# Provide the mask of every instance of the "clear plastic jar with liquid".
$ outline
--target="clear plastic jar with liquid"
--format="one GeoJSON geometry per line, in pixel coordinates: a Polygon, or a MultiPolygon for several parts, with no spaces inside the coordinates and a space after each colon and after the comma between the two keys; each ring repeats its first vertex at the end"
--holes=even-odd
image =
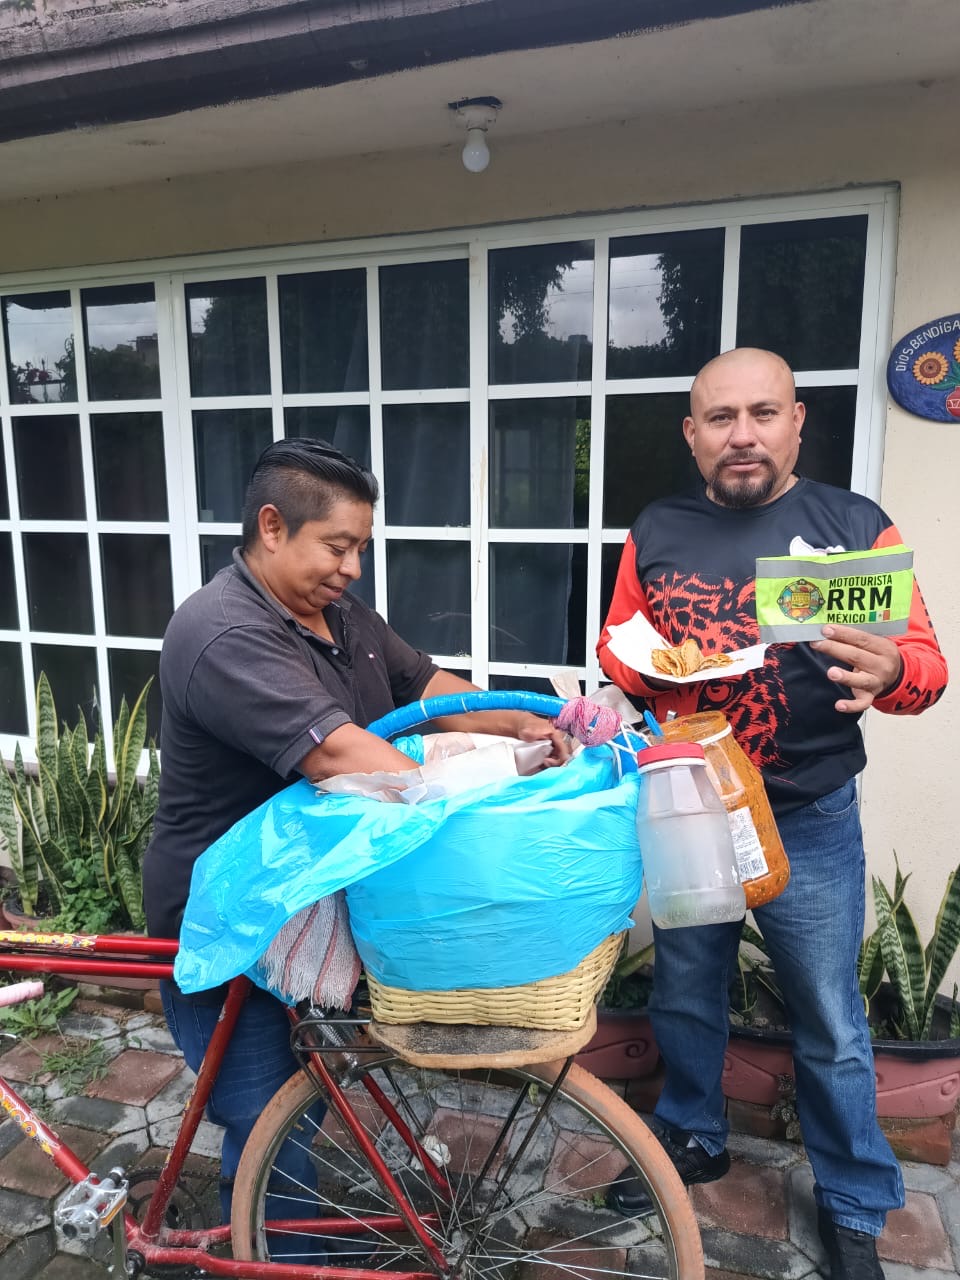
{"type": "Polygon", "coordinates": [[[766,792],[762,776],[736,741],[726,717],[718,710],[688,715],[664,722],[661,727],[665,742],[698,742],[704,752],[708,774],[723,801],[731,828],[740,876],[748,908],[768,902],[782,892],[790,879],[789,863],[766,792]]]}
{"type": "Polygon", "coordinates": [[[747,908],[724,804],[707,774],[703,749],[697,744],[656,745],[640,752],[637,761],[641,780],[637,817],[637,832],[643,860],[645,885],[652,920],[662,928],[717,923],[742,919],[747,908]]]}

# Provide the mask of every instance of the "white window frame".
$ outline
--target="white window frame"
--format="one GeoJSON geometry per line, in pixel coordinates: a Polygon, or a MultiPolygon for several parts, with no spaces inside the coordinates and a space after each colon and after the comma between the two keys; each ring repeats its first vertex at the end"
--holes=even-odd
{"type": "MultiPolygon", "coordinates": [[[[29,733],[20,746],[30,760],[35,726],[31,643],[94,647],[108,742],[115,711],[110,702],[107,658],[110,647],[157,651],[161,641],[105,634],[99,559],[99,533],[162,533],[169,537],[175,606],[201,583],[200,535],[235,534],[240,526],[199,521],[194,468],[192,412],[196,409],[270,407],[274,440],[283,437],[284,408],[305,405],[361,405],[369,407],[372,470],[383,476],[382,414],[385,404],[469,403],[471,525],[461,528],[387,526],[382,502],[373,518],[377,609],[387,617],[386,540],[447,540],[469,542],[471,570],[471,657],[433,654],[441,664],[465,671],[481,686],[498,673],[548,678],[554,669],[544,665],[492,662],[489,657],[489,547],[495,543],[582,544],[587,548],[587,661],[575,671],[589,692],[601,679],[592,644],[600,629],[601,556],[604,545],[623,543],[627,529],[602,527],[605,409],[607,395],[688,391],[692,378],[605,379],[610,238],[724,226],[725,238],[720,350],[734,345],[741,228],[753,224],[862,214],[868,219],[859,364],[854,370],[798,370],[797,386],[855,385],[857,402],[851,482],[852,489],[877,499],[881,484],[886,400],[883,373],[891,329],[898,209],[897,189],[884,187],[584,216],[333,243],[212,254],[125,264],[0,275],[0,294],[70,289],[75,337],[82,339],[80,289],[111,284],[153,283],[156,292],[161,391],[159,400],[95,402],[95,413],[159,411],[163,416],[169,518],[165,522],[106,522],[97,520],[85,364],[77,352],[78,403],[14,406],[14,415],[67,414],[80,417],[86,521],[21,521],[17,507],[10,400],[6,376],[0,377],[0,415],[11,512],[0,528],[17,533],[65,529],[87,533],[93,581],[95,635],[87,636],[30,631],[21,542],[14,536],[14,572],[21,628],[0,633],[0,640],[19,642],[24,662],[29,733]],[[491,385],[488,380],[488,255],[492,250],[570,241],[589,240],[594,244],[593,363],[590,381],[491,385]],[[497,399],[589,397],[592,405],[588,527],[563,529],[490,529],[488,509],[488,404],[497,399]],[[384,391],[380,384],[379,266],[456,258],[468,261],[469,386],[423,391],[384,391]],[[320,395],[283,393],[280,366],[278,280],[281,274],[359,268],[366,270],[370,387],[366,392],[320,395]],[[192,397],[190,391],[184,285],[256,276],[266,279],[271,392],[261,396],[192,397]]],[[[9,761],[17,742],[13,736],[0,734],[0,750],[9,761]]],[[[0,331],[0,363],[5,372],[6,356],[0,331]]]]}

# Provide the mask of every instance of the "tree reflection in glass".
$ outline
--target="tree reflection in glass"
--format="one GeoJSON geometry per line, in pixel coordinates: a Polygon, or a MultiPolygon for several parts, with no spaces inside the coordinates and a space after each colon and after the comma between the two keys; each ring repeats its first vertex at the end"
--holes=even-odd
{"type": "Polygon", "coordinates": [[[77,399],[74,366],[74,347],[70,293],[63,291],[10,296],[3,301],[3,317],[7,356],[7,374],[11,400],[13,404],[52,403],[77,399]]]}
{"type": "Polygon", "coordinates": [[[719,351],[724,241],[724,228],[711,228],[706,230],[615,238],[610,243],[610,269],[608,353],[608,378],[662,377],[692,375],[719,351]]]}
{"type": "Polygon", "coordinates": [[[81,294],[85,331],[88,393],[91,400],[116,400],[154,398],[160,397],[160,379],[156,305],[153,285],[148,283],[83,290],[81,294]]]}
{"type": "Polygon", "coordinates": [[[495,250],[489,254],[489,314],[490,382],[494,384],[587,380],[591,377],[593,320],[593,244],[590,240],[495,250]]]}
{"type": "Polygon", "coordinates": [[[185,290],[189,328],[189,356],[192,393],[196,396],[212,396],[268,393],[270,389],[267,318],[266,285],[263,277],[186,285],[185,290]]]}

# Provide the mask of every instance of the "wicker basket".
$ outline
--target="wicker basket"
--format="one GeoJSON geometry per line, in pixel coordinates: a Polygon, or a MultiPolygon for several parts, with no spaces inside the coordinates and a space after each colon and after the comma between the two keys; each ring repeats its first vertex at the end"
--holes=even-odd
{"type": "Polygon", "coordinates": [[[583,1025],[608,979],[619,952],[622,933],[609,936],[574,969],[564,974],[519,986],[485,989],[461,989],[446,991],[411,991],[382,984],[367,974],[373,1016],[377,1021],[392,1024],[423,1022],[458,1024],[514,1026],[547,1030],[573,1030],[583,1025]]]}

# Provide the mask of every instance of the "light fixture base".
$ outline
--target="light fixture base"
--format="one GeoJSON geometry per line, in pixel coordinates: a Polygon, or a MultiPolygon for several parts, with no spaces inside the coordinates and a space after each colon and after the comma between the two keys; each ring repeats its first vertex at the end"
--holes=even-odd
{"type": "Polygon", "coordinates": [[[487,131],[496,121],[498,112],[502,107],[501,100],[491,96],[464,99],[448,103],[448,108],[456,113],[457,118],[466,129],[467,141],[462,152],[462,160],[468,171],[478,173],[486,169],[490,158],[485,136],[487,131]]]}

